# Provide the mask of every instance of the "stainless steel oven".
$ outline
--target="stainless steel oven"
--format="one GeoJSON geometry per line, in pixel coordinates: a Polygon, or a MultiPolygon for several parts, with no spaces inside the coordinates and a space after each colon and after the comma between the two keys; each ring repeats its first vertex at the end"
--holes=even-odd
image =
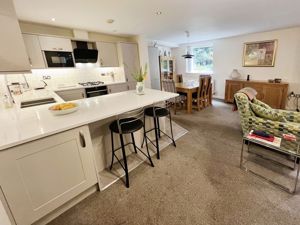
{"type": "Polygon", "coordinates": [[[107,86],[97,86],[99,87],[95,87],[85,88],[87,98],[99,96],[108,94],[107,86]]]}
{"type": "Polygon", "coordinates": [[[72,52],[54,51],[44,51],[44,54],[47,65],[47,67],[51,68],[60,67],[73,67],[75,66],[72,52]]]}

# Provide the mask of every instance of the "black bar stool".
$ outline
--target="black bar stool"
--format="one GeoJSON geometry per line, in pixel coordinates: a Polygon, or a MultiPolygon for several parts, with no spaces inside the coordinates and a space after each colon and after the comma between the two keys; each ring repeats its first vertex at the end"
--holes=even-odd
{"type": "Polygon", "coordinates": [[[144,110],[144,122],[146,117],[146,116],[151,117],[153,118],[154,126],[155,127],[146,131],[145,126],[144,127],[144,134],[145,132],[144,138],[142,144],[142,148],[145,140],[146,144],[147,144],[147,139],[149,140],[152,145],[156,148],[157,154],[157,159],[160,159],[159,139],[161,137],[161,133],[165,134],[167,137],[171,139],[174,146],[176,147],[176,144],[173,135],[172,121],[170,108],[172,104],[172,103],[167,101],[164,106],[153,106],[149,107],[144,110]],[[169,116],[170,126],[171,137],[160,129],[159,118],[164,117],[166,117],[169,116]],[[146,134],[154,130],[155,132],[155,144],[146,134]]]}
{"type": "MultiPolygon", "coordinates": [[[[144,122],[142,121],[144,109],[140,109],[138,110],[132,111],[119,116],[119,118],[111,123],[109,127],[111,132],[112,157],[112,161],[111,163],[110,170],[112,169],[115,157],[125,172],[126,182],[126,187],[129,188],[129,180],[127,160],[125,149],[126,145],[132,144],[134,148],[135,153],[137,153],[137,149],[139,151],[145,156],[149,159],[150,163],[151,166],[154,167],[150,154],[149,155],[148,144],[146,140],[146,147],[147,153],[143,152],[140,148],[136,146],[134,136],[134,132],[135,132],[143,128],[144,128],[144,122]],[[121,145],[121,147],[115,149],[114,146],[114,133],[115,133],[119,134],[121,145]],[[123,135],[126,134],[131,134],[131,139],[132,141],[127,143],[127,144],[124,143],[124,139],[123,135]],[[121,149],[122,150],[123,164],[122,163],[115,153],[117,151],[121,149]]],[[[143,141],[145,138],[145,132],[143,135],[143,141]]]]}

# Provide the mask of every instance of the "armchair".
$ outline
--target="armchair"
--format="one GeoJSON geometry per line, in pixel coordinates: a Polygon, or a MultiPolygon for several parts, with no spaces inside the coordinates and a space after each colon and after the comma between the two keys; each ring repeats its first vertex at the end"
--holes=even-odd
{"type": "Polygon", "coordinates": [[[287,122],[283,122],[270,120],[259,117],[257,117],[250,107],[249,100],[246,94],[242,93],[236,93],[234,96],[236,102],[240,117],[242,129],[244,134],[248,133],[251,129],[261,130],[265,131],[276,136],[281,136],[285,133],[290,133],[296,135],[297,139],[300,140],[300,113],[291,111],[281,110],[275,110],[275,112],[279,113],[286,118],[287,122]]]}

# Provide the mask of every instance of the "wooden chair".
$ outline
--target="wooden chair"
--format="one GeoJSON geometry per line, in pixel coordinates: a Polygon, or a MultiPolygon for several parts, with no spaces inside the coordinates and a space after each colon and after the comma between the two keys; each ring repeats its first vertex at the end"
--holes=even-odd
{"type": "Polygon", "coordinates": [[[212,96],[211,91],[212,93],[211,76],[209,75],[200,75],[199,78],[199,87],[197,93],[194,93],[193,96],[193,104],[194,102],[193,108],[195,108],[199,111],[202,109],[211,105],[212,100],[212,96]]]}
{"type": "MultiPolygon", "coordinates": [[[[162,86],[164,91],[168,92],[177,93],[174,80],[168,79],[163,79],[162,82],[162,86]]],[[[174,109],[174,114],[176,114],[177,106],[178,103],[182,105],[180,106],[183,107],[183,106],[186,101],[186,96],[180,95],[179,96],[173,99],[168,100],[173,103],[174,109]]]]}
{"type": "Polygon", "coordinates": [[[212,79],[211,75],[200,75],[200,77],[205,78],[205,81],[203,91],[204,103],[204,107],[207,107],[211,105],[212,103],[212,82],[211,84],[212,79]]]}

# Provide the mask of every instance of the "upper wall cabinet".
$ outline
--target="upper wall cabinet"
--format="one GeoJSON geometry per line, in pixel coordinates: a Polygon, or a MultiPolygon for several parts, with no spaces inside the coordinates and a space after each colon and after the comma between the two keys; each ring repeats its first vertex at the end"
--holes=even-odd
{"type": "Polygon", "coordinates": [[[132,76],[132,74],[138,70],[139,70],[140,66],[139,56],[138,45],[135,43],[119,43],[119,47],[121,64],[123,65],[126,78],[126,81],[135,83],[135,81],[132,76]]]}
{"type": "Polygon", "coordinates": [[[117,47],[115,43],[105,42],[98,42],[96,43],[98,51],[98,61],[101,67],[119,67],[119,61],[118,56],[117,47]]]}
{"type": "Polygon", "coordinates": [[[30,67],[26,51],[18,21],[17,19],[12,0],[0,0],[0,25],[1,29],[0,42],[0,72],[20,72],[29,71],[30,67]]]}
{"type": "Polygon", "coordinates": [[[29,59],[30,64],[32,69],[37,69],[46,68],[45,63],[42,52],[39,40],[39,38],[37,35],[23,34],[23,37],[27,52],[29,59]]]}
{"type": "Polygon", "coordinates": [[[47,51],[59,51],[72,52],[73,50],[72,46],[71,41],[70,39],[53,37],[41,36],[39,36],[40,45],[42,50],[47,51]]]}

